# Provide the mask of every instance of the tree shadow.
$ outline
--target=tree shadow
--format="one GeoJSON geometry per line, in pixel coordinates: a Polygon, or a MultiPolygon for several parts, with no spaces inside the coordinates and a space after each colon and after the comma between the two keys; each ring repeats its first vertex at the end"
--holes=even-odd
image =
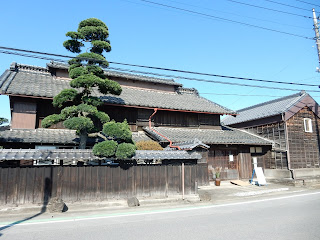
{"type": "Polygon", "coordinates": [[[23,223],[41,215],[46,212],[48,203],[51,198],[52,192],[52,172],[53,170],[51,166],[50,178],[45,178],[44,189],[43,205],[39,213],[36,214],[32,216],[14,222],[9,224],[2,227],[0,227],[0,238],[3,234],[2,231],[19,224],[23,223]]]}

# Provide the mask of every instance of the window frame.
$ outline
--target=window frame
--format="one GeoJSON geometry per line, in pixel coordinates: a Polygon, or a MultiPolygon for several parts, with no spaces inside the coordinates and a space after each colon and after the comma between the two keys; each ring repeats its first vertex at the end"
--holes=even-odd
{"type": "Polygon", "coordinates": [[[303,119],[304,125],[304,131],[310,133],[314,132],[313,131],[312,124],[312,119],[310,118],[305,118],[303,119]]]}

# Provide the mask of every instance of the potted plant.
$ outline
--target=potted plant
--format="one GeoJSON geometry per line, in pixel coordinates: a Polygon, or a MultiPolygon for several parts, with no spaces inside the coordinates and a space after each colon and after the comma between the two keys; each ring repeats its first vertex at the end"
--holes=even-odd
{"type": "Polygon", "coordinates": [[[215,170],[215,176],[216,176],[215,180],[215,184],[216,186],[220,186],[221,179],[220,181],[220,179],[221,167],[216,167],[215,170]]]}

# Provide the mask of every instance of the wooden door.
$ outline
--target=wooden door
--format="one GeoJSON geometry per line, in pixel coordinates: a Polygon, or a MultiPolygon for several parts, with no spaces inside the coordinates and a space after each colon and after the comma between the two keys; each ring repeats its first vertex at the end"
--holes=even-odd
{"type": "Polygon", "coordinates": [[[240,179],[250,179],[252,176],[252,167],[251,154],[249,153],[239,153],[239,159],[238,164],[239,175],[240,179]]]}

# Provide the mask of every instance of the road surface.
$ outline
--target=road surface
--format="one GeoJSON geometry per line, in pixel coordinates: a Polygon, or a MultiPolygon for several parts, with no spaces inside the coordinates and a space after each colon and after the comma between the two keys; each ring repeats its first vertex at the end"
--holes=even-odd
{"type": "Polygon", "coordinates": [[[186,208],[164,209],[137,211],[98,215],[94,216],[87,214],[82,216],[64,217],[48,219],[32,219],[28,221],[2,224],[0,228],[0,240],[37,239],[41,240],[52,239],[58,240],[81,239],[109,239],[137,239],[141,240],[148,239],[156,240],[161,239],[203,239],[251,239],[255,240],[262,239],[288,239],[293,240],[297,239],[320,240],[320,191],[291,195],[250,201],[216,205],[196,206],[186,208]]]}

